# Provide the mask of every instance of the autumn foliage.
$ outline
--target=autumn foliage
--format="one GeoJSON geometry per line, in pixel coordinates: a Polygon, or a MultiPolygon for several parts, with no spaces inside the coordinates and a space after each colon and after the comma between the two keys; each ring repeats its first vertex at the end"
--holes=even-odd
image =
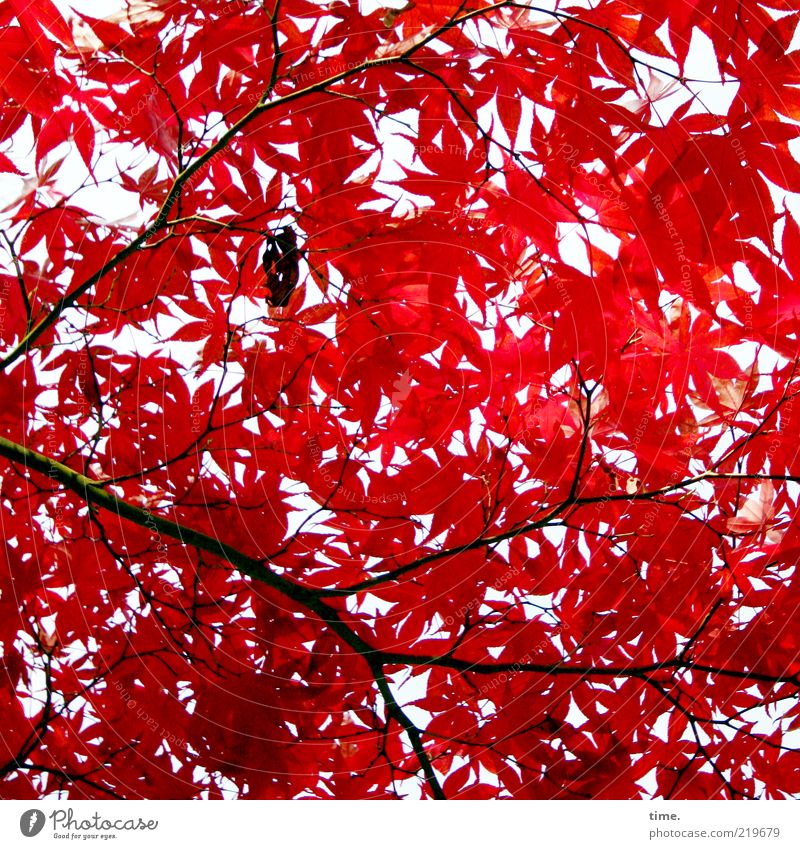
{"type": "Polygon", "coordinates": [[[108,4],[10,0],[0,5],[0,420],[0,644],[0,797],[197,798],[781,798],[800,794],[800,528],[795,518],[800,494],[800,260],[798,134],[797,2],[603,0],[590,4],[417,0],[394,10],[335,0],[131,0],[105,16],[108,4]]]}

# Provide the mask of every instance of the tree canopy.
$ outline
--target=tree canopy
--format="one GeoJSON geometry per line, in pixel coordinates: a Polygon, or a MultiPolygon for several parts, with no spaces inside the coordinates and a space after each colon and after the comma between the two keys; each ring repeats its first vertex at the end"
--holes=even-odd
{"type": "Polygon", "coordinates": [[[11,0],[0,5],[0,523],[0,796],[94,798],[781,798],[800,794],[800,576],[798,572],[800,268],[798,121],[797,3],[780,0],[599,0],[590,4],[415,0],[395,9],[338,0],[133,0],[113,4],[11,0]]]}

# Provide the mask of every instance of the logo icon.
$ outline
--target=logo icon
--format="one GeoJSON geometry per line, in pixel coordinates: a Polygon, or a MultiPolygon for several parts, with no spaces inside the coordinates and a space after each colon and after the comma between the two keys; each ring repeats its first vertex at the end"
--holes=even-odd
{"type": "Polygon", "coordinates": [[[46,820],[45,814],[41,810],[35,809],[30,809],[22,814],[20,821],[20,829],[23,835],[29,837],[33,837],[39,834],[44,827],[46,820]]]}
{"type": "Polygon", "coordinates": [[[391,402],[394,407],[399,407],[410,395],[413,388],[410,373],[407,369],[393,385],[394,392],[392,393],[391,402]]]}

